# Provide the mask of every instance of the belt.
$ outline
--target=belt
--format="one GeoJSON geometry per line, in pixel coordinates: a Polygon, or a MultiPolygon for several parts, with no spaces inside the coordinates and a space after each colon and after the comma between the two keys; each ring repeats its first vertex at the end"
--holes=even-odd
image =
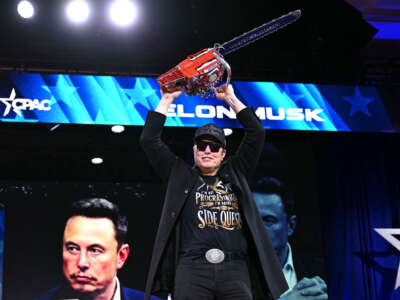
{"type": "Polygon", "coordinates": [[[244,260],[248,256],[242,252],[237,252],[223,251],[216,248],[212,248],[202,253],[194,252],[187,253],[180,258],[185,261],[204,263],[219,264],[217,263],[227,262],[235,260],[244,260]]]}

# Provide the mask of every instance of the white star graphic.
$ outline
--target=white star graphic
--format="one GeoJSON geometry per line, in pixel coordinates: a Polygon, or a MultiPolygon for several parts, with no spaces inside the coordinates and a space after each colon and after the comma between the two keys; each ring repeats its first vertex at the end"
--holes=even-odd
{"type": "MultiPolygon", "coordinates": [[[[3,114],[3,117],[9,114],[10,110],[12,106],[11,104],[14,99],[15,101],[16,93],[14,87],[12,90],[9,98],[0,98],[0,100],[4,105],[5,103],[6,107],[3,114]],[[8,102],[10,101],[11,103],[8,102]]],[[[14,110],[17,114],[21,116],[21,112],[18,110],[14,109],[14,110]]]]}
{"type": "MultiPolygon", "coordinates": [[[[375,228],[374,230],[378,233],[385,239],[393,246],[398,250],[400,251],[400,241],[393,235],[400,235],[400,227],[399,229],[389,228],[391,229],[381,228],[375,228]]],[[[395,286],[395,290],[400,287],[400,262],[399,264],[395,286]]]]}

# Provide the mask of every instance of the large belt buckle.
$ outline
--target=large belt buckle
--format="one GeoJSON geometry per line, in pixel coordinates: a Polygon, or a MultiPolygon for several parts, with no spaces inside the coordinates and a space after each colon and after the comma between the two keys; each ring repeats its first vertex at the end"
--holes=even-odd
{"type": "Polygon", "coordinates": [[[225,260],[225,255],[223,251],[219,249],[215,248],[211,249],[209,249],[205,254],[206,260],[211,263],[216,264],[216,263],[220,263],[225,260]]]}

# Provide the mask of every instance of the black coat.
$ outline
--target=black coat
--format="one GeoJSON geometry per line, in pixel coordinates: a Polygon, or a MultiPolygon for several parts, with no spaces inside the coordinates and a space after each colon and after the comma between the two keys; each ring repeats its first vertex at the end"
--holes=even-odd
{"type": "MultiPolygon", "coordinates": [[[[236,153],[221,164],[218,175],[223,182],[231,182],[234,191],[239,200],[242,218],[246,224],[249,256],[248,262],[252,285],[254,300],[263,299],[276,299],[288,288],[277,257],[267,234],[248,185],[247,179],[256,166],[263,147],[265,138],[265,130],[251,108],[245,108],[237,114],[237,118],[245,130],[245,135],[236,153]]],[[[157,112],[149,111],[147,118],[140,140],[141,145],[155,170],[162,179],[168,183],[164,204],[153,250],[152,258],[146,284],[146,300],[149,298],[150,293],[157,292],[173,292],[175,272],[177,261],[177,249],[179,233],[179,216],[186,200],[191,193],[199,176],[198,168],[193,168],[170,151],[161,139],[162,130],[166,116],[157,112]]]]}

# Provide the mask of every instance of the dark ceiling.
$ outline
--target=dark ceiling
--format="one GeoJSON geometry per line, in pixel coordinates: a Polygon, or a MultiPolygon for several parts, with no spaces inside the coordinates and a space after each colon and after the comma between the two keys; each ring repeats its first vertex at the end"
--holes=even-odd
{"type": "Polygon", "coordinates": [[[34,19],[26,21],[17,15],[15,8],[17,1],[4,0],[0,1],[0,66],[2,70],[51,70],[61,72],[97,73],[104,74],[113,73],[132,75],[158,75],[168,70],[188,55],[204,48],[213,46],[215,42],[224,42],[244,32],[292,10],[301,9],[304,14],[299,21],[271,36],[225,57],[232,66],[234,79],[255,79],[281,81],[360,82],[368,79],[365,69],[364,54],[366,47],[377,31],[364,20],[361,12],[343,0],[327,1],[308,0],[304,1],[234,1],[222,0],[218,1],[204,0],[136,0],[140,12],[136,23],[129,28],[122,30],[111,26],[104,15],[104,11],[110,0],[100,0],[92,1],[93,15],[89,22],[83,26],[69,25],[63,14],[63,6],[67,0],[36,0],[38,11],[34,19]]]}

